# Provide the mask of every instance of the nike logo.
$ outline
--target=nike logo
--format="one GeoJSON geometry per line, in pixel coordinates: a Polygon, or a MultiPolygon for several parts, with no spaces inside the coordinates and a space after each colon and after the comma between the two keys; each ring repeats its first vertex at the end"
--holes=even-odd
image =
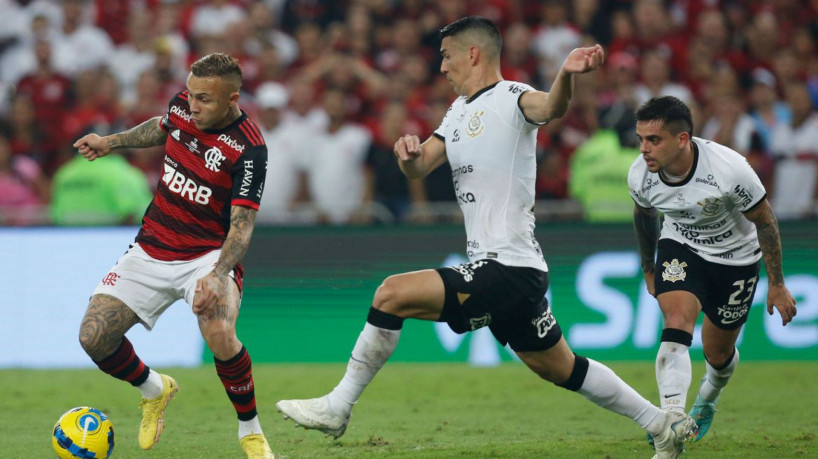
{"type": "Polygon", "coordinates": [[[667,399],[673,397],[675,397],[681,395],[681,393],[676,393],[674,394],[664,395],[664,398],[667,399]]]}

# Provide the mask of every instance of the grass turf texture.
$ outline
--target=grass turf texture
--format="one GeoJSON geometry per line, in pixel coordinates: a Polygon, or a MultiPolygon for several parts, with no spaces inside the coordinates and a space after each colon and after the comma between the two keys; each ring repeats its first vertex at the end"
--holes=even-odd
{"type": "MultiPolygon", "coordinates": [[[[600,409],[580,396],[543,382],[518,363],[510,363],[494,368],[475,368],[460,364],[416,364],[388,363],[363,395],[345,435],[337,442],[317,432],[296,429],[276,412],[273,404],[280,399],[319,396],[332,388],[344,371],[344,364],[260,365],[254,367],[257,400],[263,428],[278,458],[373,457],[628,458],[652,456],[641,429],[628,419],[600,409]]],[[[159,369],[176,377],[181,390],[166,412],[166,428],[159,444],[146,453],[138,449],[139,392],[95,370],[0,370],[0,385],[3,389],[0,429],[3,440],[0,458],[55,458],[51,448],[51,429],[60,415],[72,406],[89,405],[103,410],[113,421],[117,438],[112,458],[243,458],[237,439],[235,414],[211,366],[194,369],[159,369]]],[[[818,457],[818,387],[815,383],[818,363],[812,362],[742,363],[719,403],[719,411],[710,432],[702,442],[689,445],[685,458],[797,458],[818,457]]],[[[610,367],[652,401],[657,400],[652,362],[614,362],[610,367]]],[[[702,370],[701,362],[694,362],[694,377],[687,404],[692,403],[702,370]]]]}

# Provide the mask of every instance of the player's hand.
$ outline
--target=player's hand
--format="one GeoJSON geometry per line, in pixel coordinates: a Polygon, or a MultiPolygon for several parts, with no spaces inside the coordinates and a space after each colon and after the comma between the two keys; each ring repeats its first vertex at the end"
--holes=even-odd
{"type": "Polygon", "coordinates": [[[77,148],[80,154],[90,161],[92,161],[100,157],[106,156],[111,150],[108,140],[93,133],[85,136],[76,141],[73,145],[74,148],[77,148]]]}
{"type": "Polygon", "coordinates": [[[225,302],[227,294],[228,283],[230,279],[228,275],[220,276],[214,271],[212,271],[205,276],[197,280],[192,308],[195,314],[208,318],[213,318],[219,307],[225,307],[225,302]]]}
{"type": "Polygon", "coordinates": [[[650,295],[656,297],[655,288],[655,271],[651,271],[649,272],[645,272],[643,273],[647,289],[650,295]]]}
{"type": "Polygon", "coordinates": [[[767,311],[769,315],[773,315],[773,306],[778,310],[782,320],[782,325],[785,326],[790,323],[797,313],[797,309],[795,305],[795,301],[789,290],[783,285],[779,285],[775,286],[770,286],[767,298],[767,311]]]}
{"type": "Polygon", "coordinates": [[[567,73],[586,73],[594,70],[604,63],[605,56],[604,51],[601,45],[597,45],[590,47],[577,48],[571,51],[562,66],[563,71],[567,73]]]}
{"type": "Polygon", "coordinates": [[[419,137],[415,135],[408,135],[408,134],[399,138],[394,145],[394,154],[402,161],[411,162],[421,156],[421,143],[419,137]]]}

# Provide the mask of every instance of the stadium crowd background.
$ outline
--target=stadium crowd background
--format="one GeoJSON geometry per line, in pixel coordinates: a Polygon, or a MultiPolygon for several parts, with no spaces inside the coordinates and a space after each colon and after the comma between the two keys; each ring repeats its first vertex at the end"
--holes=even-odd
{"type": "Polygon", "coordinates": [[[464,15],[481,15],[495,20],[504,35],[503,76],[547,90],[564,57],[577,46],[600,42],[608,54],[602,70],[576,77],[576,90],[569,114],[539,130],[536,213],[540,219],[630,220],[632,204],[624,177],[637,154],[633,110],[653,95],[674,95],[692,106],[696,134],[729,146],[745,155],[763,180],[779,219],[817,218],[818,159],[818,0],[355,0],[333,1],[309,0],[0,0],[0,210],[0,226],[112,224],[137,224],[162,174],[162,149],[126,151],[89,164],[70,147],[84,132],[116,133],[165,112],[171,95],[183,88],[190,63],[207,52],[228,52],[241,60],[245,78],[240,104],[262,127],[269,150],[268,176],[259,221],[263,224],[351,224],[452,221],[459,214],[448,168],[442,167],[422,182],[407,182],[395,164],[391,146],[400,134],[413,133],[425,139],[437,126],[455,95],[440,72],[438,29],[464,15]]]}

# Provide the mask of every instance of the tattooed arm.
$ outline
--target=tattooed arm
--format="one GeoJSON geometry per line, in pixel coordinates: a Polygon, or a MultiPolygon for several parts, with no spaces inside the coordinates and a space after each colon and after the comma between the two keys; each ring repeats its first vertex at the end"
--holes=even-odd
{"type": "Polygon", "coordinates": [[[744,213],[745,217],[755,224],[759,243],[761,248],[768,279],[769,288],[767,300],[767,310],[769,314],[773,315],[773,306],[778,309],[782,319],[782,325],[789,323],[796,314],[795,300],[785,285],[782,268],[782,253],[780,235],[776,218],[768,201],[764,198],[764,201],[748,212],[744,213]]]}
{"type": "Polygon", "coordinates": [[[210,318],[214,316],[219,316],[223,300],[227,293],[227,289],[231,281],[228,275],[238,264],[248,250],[254,227],[257,211],[246,207],[238,206],[233,206],[231,210],[231,219],[230,228],[221,250],[220,256],[213,270],[207,275],[197,281],[196,294],[194,299],[193,308],[194,313],[210,318]]]}
{"type": "Polygon", "coordinates": [[[97,158],[105,156],[115,149],[124,148],[143,148],[161,145],[165,143],[167,134],[160,126],[161,117],[157,116],[146,121],[139,125],[124,132],[102,137],[96,134],[89,134],[76,141],[73,146],[79,150],[79,153],[91,161],[97,158]]]}
{"type": "Polygon", "coordinates": [[[655,275],[655,257],[656,249],[660,233],[658,213],[655,208],[644,208],[635,204],[633,216],[635,232],[639,251],[642,270],[645,278],[647,289],[651,295],[655,295],[654,277],[655,275]]]}

